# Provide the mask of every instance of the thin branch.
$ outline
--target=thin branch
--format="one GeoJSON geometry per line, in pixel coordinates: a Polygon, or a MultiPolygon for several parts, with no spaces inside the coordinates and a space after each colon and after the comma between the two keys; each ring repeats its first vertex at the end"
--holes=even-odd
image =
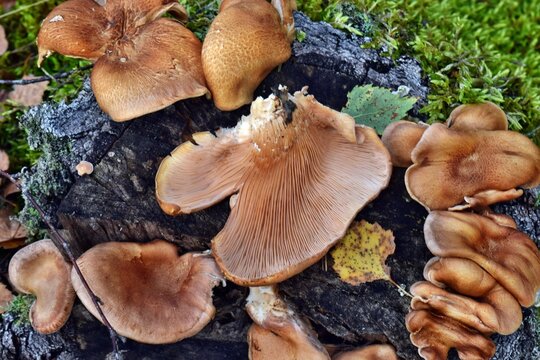
{"type": "MultiPolygon", "coordinates": [[[[113,351],[116,360],[120,360],[120,355],[117,341],[118,337],[102,310],[99,299],[90,288],[78,265],[68,242],[52,224],[47,218],[46,214],[41,207],[30,193],[26,193],[27,198],[39,214],[41,218],[49,228],[51,232],[51,239],[59,249],[63,250],[68,257],[83,285],[90,297],[100,316],[102,322],[108,328],[113,347],[113,351]]],[[[0,169],[0,176],[7,178],[11,182],[22,192],[22,187],[12,175],[0,169]]]]}
{"type": "Polygon", "coordinates": [[[87,65],[87,66],[56,74],[43,76],[30,79],[4,80],[0,80],[0,85],[26,85],[41,82],[47,81],[56,80],[68,77],[74,73],[81,71],[87,70],[93,67],[93,65],[87,65]]]}

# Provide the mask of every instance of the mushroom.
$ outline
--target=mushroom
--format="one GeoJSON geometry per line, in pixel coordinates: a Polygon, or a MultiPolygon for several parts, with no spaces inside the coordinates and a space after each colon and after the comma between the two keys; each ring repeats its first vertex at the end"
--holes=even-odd
{"type": "MultiPolygon", "coordinates": [[[[101,302],[102,311],[118,334],[143,343],[156,344],[171,343],[195,335],[207,325],[216,313],[212,301],[212,288],[221,282],[221,275],[213,259],[207,255],[190,253],[179,256],[175,245],[162,240],[157,240],[146,244],[110,242],[97,245],[84,253],[77,261],[82,273],[101,302]]],[[[92,301],[74,270],[71,277],[76,292],[82,303],[96,318],[101,319],[92,301]]]]}
{"type": "Polygon", "coordinates": [[[430,210],[448,209],[461,203],[466,196],[472,198],[481,193],[479,201],[484,205],[488,205],[495,200],[508,199],[519,196],[521,192],[511,190],[519,186],[529,188],[540,185],[540,149],[525,136],[511,131],[454,131],[441,124],[434,124],[427,129],[412,153],[413,165],[408,168],[405,177],[406,186],[410,196],[430,210]]]}
{"type": "Polygon", "coordinates": [[[94,169],[94,168],[93,164],[87,161],[80,161],[76,167],[77,174],[80,176],[89,175],[93,173],[94,169]]]}
{"type": "Polygon", "coordinates": [[[11,291],[7,289],[6,285],[2,283],[0,283],[0,314],[4,313],[5,312],[7,307],[11,302],[13,299],[13,295],[11,291]]]}
{"type": "Polygon", "coordinates": [[[96,61],[91,76],[91,84],[99,106],[116,121],[126,121],[164,108],[179,100],[201,96],[208,93],[205,83],[200,54],[202,45],[195,35],[180,23],[170,18],[160,18],[165,12],[173,12],[182,19],[186,19],[185,10],[175,0],[156,0],[108,1],[101,7],[92,0],[68,0],[55,8],[44,20],[37,39],[39,54],[38,65],[46,57],[55,52],[68,56],[96,61]]]}
{"type": "Polygon", "coordinates": [[[297,92],[287,100],[289,108],[294,107],[292,114],[288,113],[281,100],[273,95],[266,99],[258,98],[252,103],[250,115],[243,117],[235,128],[218,130],[216,137],[207,132],[193,134],[196,144],[185,142],[164,159],[156,175],[156,195],[161,208],[170,215],[187,214],[210,206],[237,192],[229,218],[223,229],[212,241],[213,255],[227,278],[240,285],[249,286],[266,285],[282,281],[300,272],[320,259],[344,234],[357,212],[373,199],[387,186],[392,169],[389,155],[373,129],[355,125],[353,118],[325,107],[303,92],[297,92]]]}
{"type": "Polygon", "coordinates": [[[487,103],[475,104],[462,104],[452,111],[446,122],[447,127],[453,130],[462,131],[491,130],[508,130],[508,123],[506,115],[503,110],[492,102],[485,102],[487,103]]]}
{"type": "Polygon", "coordinates": [[[423,359],[430,360],[440,360],[447,359],[449,350],[454,347],[457,351],[460,359],[482,359],[489,360],[495,353],[495,345],[490,339],[474,330],[469,328],[450,318],[435,314],[425,310],[418,310],[409,312],[405,319],[407,330],[411,332],[410,337],[412,343],[419,348],[418,353],[423,359]]]}
{"type": "Polygon", "coordinates": [[[249,353],[249,360],[256,360],[287,359],[294,360],[299,359],[322,360],[329,360],[330,356],[317,338],[315,333],[310,329],[308,324],[302,321],[278,295],[276,286],[252,287],[247,300],[246,310],[255,323],[250,328],[248,333],[249,353]]]}
{"type": "Polygon", "coordinates": [[[332,360],[398,360],[398,358],[394,348],[388,344],[375,344],[348,351],[341,352],[332,357],[332,360]]]}
{"type": "Polygon", "coordinates": [[[271,70],[283,63],[291,56],[290,36],[292,24],[292,10],[295,2],[290,0],[279,0],[273,2],[283,14],[283,24],[277,9],[265,0],[224,0],[221,5],[219,13],[213,21],[205,38],[202,48],[202,64],[207,83],[213,97],[215,105],[221,110],[233,110],[252,101],[254,91],[271,70]]]}
{"type": "MultiPolygon", "coordinates": [[[[469,327],[487,335],[494,333],[499,333],[504,335],[508,335],[516,331],[520,326],[522,319],[520,306],[512,295],[498,284],[492,277],[491,288],[494,292],[489,293],[487,299],[482,298],[477,300],[442,289],[426,281],[414,283],[411,287],[411,292],[414,296],[411,302],[411,308],[414,310],[429,310],[453,319],[469,327]]],[[[459,286],[462,279],[458,279],[455,283],[459,286]]],[[[470,287],[474,286],[473,283],[468,283],[470,287]]],[[[460,261],[465,259],[455,259],[453,260],[460,261]]]]}
{"type": "Polygon", "coordinates": [[[69,318],[75,297],[75,293],[70,281],[71,265],[65,261],[62,255],[51,240],[45,239],[30,244],[18,251],[12,258],[9,264],[9,279],[15,290],[20,293],[33,294],[36,298],[30,309],[29,317],[31,324],[36,331],[43,334],[49,334],[58,331],[69,318]]]}
{"type": "Polygon", "coordinates": [[[515,297],[521,305],[527,307],[534,304],[536,294],[540,287],[540,252],[534,242],[525,234],[509,226],[502,226],[487,217],[471,213],[460,213],[445,211],[434,211],[429,214],[424,225],[424,232],[426,244],[433,254],[442,258],[459,258],[468,259],[477,264],[493,277],[498,283],[515,297]]]}
{"type": "Polygon", "coordinates": [[[402,120],[392,123],[386,127],[382,135],[382,141],[390,153],[393,165],[397,167],[407,167],[412,165],[411,154],[413,150],[428,127],[428,125],[424,123],[416,123],[409,121],[402,120]]]}

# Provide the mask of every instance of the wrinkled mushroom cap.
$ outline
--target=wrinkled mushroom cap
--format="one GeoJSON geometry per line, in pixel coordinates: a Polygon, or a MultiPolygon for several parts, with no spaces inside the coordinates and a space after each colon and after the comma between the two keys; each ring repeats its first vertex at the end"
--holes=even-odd
{"type": "Polygon", "coordinates": [[[206,80],[216,106],[222,110],[233,110],[252,101],[254,92],[257,87],[273,68],[286,61],[291,56],[291,48],[287,33],[275,8],[265,0],[223,1],[219,13],[213,21],[205,38],[202,50],[202,63],[206,80]]]}
{"type": "Polygon", "coordinates": [[[485,102],[487,103],[475,104],[467,104],[461,105],[452,111],[446,122],[447,127],[453,130],[462,131],[491,130],[508,130],[508,123],[506,115],[503,110],[492,102],[485,102]]]}
{"type": "Polygon", "coordinates": [[[31,243],[17,252],[12,258],[9,264],[9,280],[17,292],[27,294],[32,294],[37,298],[30,309],[29,319],[34,329],[43,334],[49,334],[58,331],[69,318],[75,297],[75,293],[70,281],[71,265],[65,261],[61,254],[51,240],[47,239],[31,243]]]}
{"type": "Polygon", "coordinates": [[[251,288],[247,301],[246,310],[254,322],[248,333],[249,353],[249,360],[255,360],[292,359],[329,360],[329,355],[307,323],[301,320],[283,300],[279,297],[275,286],[269,287],[268,286],[251,288]]]}
{"type": "Polygon", "coordinates": [[[430,360],[442,360],[447,359],[448,353],[451,348],[456,348],[460,359],[482,359],[489,360],[495,353],[495,345],[490,339],[452,319],[443,316],[437,315],[425,310],[411,311],[405,318],[406,326],[410,334],[411,341],[415,346],[419,348],[418,353],[423,359],[430,360]]]}
{"type": "Polygon", "coordinates": [[[427,124],[401,120],[401,121],[394,122],[387,126],[383,132],[381,140],[390,153],[393,165],[399,167],[407,167],[412,165],[411,155],[412,151],[419,141],[428,126],[427,124]]]}
{"type": "Polygon", "coordinates": [[[212,241],[213,254],[226,277],[238,284],[252,286],[276,283],[293,276],[321,258],[344,234],[357,212],[376,196],[388,183],[391,172],[390,156],[375,132],[370,128],[354,125],[354,121],[350,116],[332,110],[315,101],[314,97],[298,92],[291,99],[296,107],[290,124],[286,123],[286,113],[277,97],[272,95],[266,100],[259,98],[252,105],[251,114],[243,118],[235,128],[218,130],[216,138],[209,133],[200,133],[192,136],[198,145],[188,142],[184,143],[163,160],[156,177],[156,196],[163,210],[172,215],[200,210],[218,202],[233,193],[239,193],[224,229],[212,241]]]}
{"type": "MultiPolygon", "coordinates": [[[[189,253],[179,257],[176,246],[160,239],[147,244],[110,242],[97,245],[86,252],[76,262],[96,295],[102,302],[102,310],[113,328],[121,335],[140,342],[154,344],[172,343],[196,334],[213,318],[215,311],[212,301],[212,288],[220,282],[221,278],[220,272],[212,258],[205,255],[189,253]]],[[[101,319],[91,300],[74,271],[72,275],[73,284],[78,296],[87,309],[99,320],[101,319]]]]}
{"type": "Polygon", "coordinates": [[[536,294],[540,288],[540,253],[534,242],[525,234],[511,227],[500,225],[488,218],[472,213],[460,213],[444,211],[434,211],[429,214],[424,225],[425,244],[434,255],[444,258],[452,257],[468,259],[479,265],[516,298],[522,306],[530,306],[534,303],[536,294]]]}
{"type": "Polygon", "coordinates": [[[378,344],[374,345],[371,345],[353,350],[349,351],[341,352],[332,357],[332,360],[398,360],[398,358],[394,348],[390,345],[386,344],[378,344]]]}
{"type": "Polygon", "coordinates": [[[413,165],[406,171],[405,180],[407,189],[412,198],[431,210],[446,209],[461,203],[466,196],[472,197],[476,194],[488,190],[508,191],[519,186],[530,188],[540,184],[540,149],[525,136],[512,131],[488,131],[466,132],[449,130],[444,124],[434,124],[427,129],[412,153],[413,165]]]}
{"type": "Polygon", "coordinates": [[[166,12],[174,12],[182,18],[186,18],[185,11],[175,0],[108,0],[104,6],[100,6],[92,0],[69,0],[55,7],[44,21],[38,35],[39,61],[54,52],[73,57],[88,59],[96,62],[91,77],[92,88],[99,106],[116,121],[125,121],[163,108],[179,100],[203,95],[207,93],[200,54],[202,45],[195,35],[178,22],[172,19],[158,18],[166,12]]]}

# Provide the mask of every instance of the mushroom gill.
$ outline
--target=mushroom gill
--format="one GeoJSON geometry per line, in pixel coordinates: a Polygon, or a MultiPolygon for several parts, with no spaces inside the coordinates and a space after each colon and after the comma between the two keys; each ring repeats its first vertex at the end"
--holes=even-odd
{"type": "Polygon", "coordinates": [[[216,138],[208,133],[195,134],[194,139],[199,145],[187,142],[180,146],[162,162],[156,177],[156,196],[163,210],[173,215],[195,211],[205,208],[234,193],[238,193],[229,218],[223,229],[212,241],[213,254],[226,277],[239,284],[252,286],[276,283],[294,275],[320,259],[344,234],[357,212],[373,199],[387,186],[391,172],[390,156],[375,132],[369,128],[356,125],[351,117],[327,108],[305,93],[297,92],[287,100],[295,110],[289,113],[279,98],[273,95],[266,99],[259,98],[253,102],[250,115],[242,118],[235,128],[218,130],[216,138]]]}

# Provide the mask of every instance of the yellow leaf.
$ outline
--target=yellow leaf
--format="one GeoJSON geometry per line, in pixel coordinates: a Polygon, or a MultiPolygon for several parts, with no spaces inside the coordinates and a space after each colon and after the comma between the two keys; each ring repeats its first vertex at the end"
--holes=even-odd
{"type": "Polygon", "coordinates": [[[331,252],[334,262],[333,267],[343,281],[355,285],[381,279],[392,281],[390,277],[390,268],[385,265],[386,258],[395,252],[394,237],[392,231],[383,229],[378,223],[372,224],[363,220],[352,225],[343,238],[335,247],[331,252]]]}

